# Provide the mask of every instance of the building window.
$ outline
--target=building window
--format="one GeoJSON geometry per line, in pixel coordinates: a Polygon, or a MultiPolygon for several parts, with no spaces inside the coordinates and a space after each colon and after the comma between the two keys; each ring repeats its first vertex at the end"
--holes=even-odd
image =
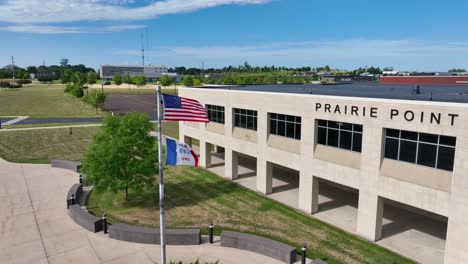
{"type": "Polygon", "coordinates": [[[278,135],[287,137],[299,140],[301,139],[301,117],[297,116],[284,115],[284,114],[269,113],[270,130],[270,134],[278,135]]]}
{"type": "Polygon", "coordinates": [[[251,110],[242,109],[234,108],[234,126],[236,127],[248,129],[257,131],[257,111],[251,110]]]}
{"type": "Polygon", "coordinates": [[[362,148],[362,136],[363,126],[358,124],[347,123],[341,122],[322,120],[317,120],[317,143],[320,144],[338,148],[357,152],[361,152],[362,148]]]}
{"type": "Polygon", "coordinates": [[[456,138],[454,137],[431,134],[391,129],[385,129],[385,158],[407,162],[448,171],[453,171],[454,158],[455,152],[456,138]]]}
{"type": "Polygon", "coordinates": [[[207,112],[209,121],[212,122],[223,124],[224,124],[225,117],[224,106],[210,105],[206,105],[207,112]]]}

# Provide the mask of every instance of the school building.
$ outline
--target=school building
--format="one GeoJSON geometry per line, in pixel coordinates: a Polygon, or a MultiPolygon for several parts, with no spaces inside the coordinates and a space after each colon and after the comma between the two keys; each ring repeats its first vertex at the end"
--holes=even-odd
{"type": "Polygon", "coordinates": [[[422,263],[468,263],[468,86],[421,86],[416,91],[412,85],[357,84],[339,85],[296,85],[286,86],[276,85],[218,88],[181,88],[178,95],[199,100],[207,109],[210,120],[208,124],[180,122],[180,140],[190,144],[192,139],[200,140],[200,165],[228,179],[361,237],[365,238],[422,263]]]}

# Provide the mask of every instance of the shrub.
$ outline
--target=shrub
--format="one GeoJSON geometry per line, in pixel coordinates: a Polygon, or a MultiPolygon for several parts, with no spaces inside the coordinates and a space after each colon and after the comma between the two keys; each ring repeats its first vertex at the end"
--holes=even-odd
{"type": "Polygon", "coordinates": [[[9,88],[21,88],[22,86],[22,84],[18,83],[10,83],[9,86],[10,84],[9,88]]]}
{"type": "Polygon", "coordinates": [[[194,80],[192,76],[186,76],[182,81],[183,85],[187,86],[188,87],[192,87],[194,84],[194,80]]]}
{"type": "Polygon", "coordinates": [[[111,85],[111,82],[109,81],[107,81],[102,84],[106,85],[111,85]]]}
{"type": "Polygon", "coordinates": [[[64,89],[65,94],[66,93],[70,93],[75,87],[75,85],[73,84],[67,84],[64,89]]]}
{"type": "Polygon", "coordinates": [[[30,84],[33,82],[31,80],[25,79],[20,79],[22,80],[18,80],[17,83],[20,84],[24,85],[25,84],[30,84]]]}
{"type": "Polygon", "coordinates": [[[82,87],[76,86],[71,90],[71,93],[73,97],[82,98],[84,95],[84,91],[82,87]]]}
{"type": "Polygon", "coordinates": [[[9,88],[10,87],[10,83],[8,82],[0,82],[0,88],[9,88]]]}

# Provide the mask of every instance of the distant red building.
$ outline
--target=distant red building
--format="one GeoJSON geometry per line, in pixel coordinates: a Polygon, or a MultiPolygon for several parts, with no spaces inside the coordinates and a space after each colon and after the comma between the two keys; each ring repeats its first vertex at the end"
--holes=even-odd
{"type": "Polygon", "coordinates": [[[380,76],[380,83],[385,84],[416,84],[449,85],[468,85],[468,76],[380,76]]]}

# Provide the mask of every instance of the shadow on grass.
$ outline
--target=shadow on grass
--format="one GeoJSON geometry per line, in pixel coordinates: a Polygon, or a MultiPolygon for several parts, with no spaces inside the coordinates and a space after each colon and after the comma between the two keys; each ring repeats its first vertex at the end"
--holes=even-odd
{"type": "MultiPolygon", "coordinates": [[[[228,182],[220,180],[214,181],[202,181],[195,176],[190,178],[182,178],[177,182],[165,182],[165,201],[166,199],[165,208],[168,210],[172,208],[183,206],[193,206],[205,201],[228,195],[233,192],[240,190],[240,187],[234,185],[228,182]]],[[[157,184],[140,192],[129,192],[128,200],[121,203],[120,206],[123,209],[138,207],[139,208],[159,209],[159,188],[157,184]]]]}

